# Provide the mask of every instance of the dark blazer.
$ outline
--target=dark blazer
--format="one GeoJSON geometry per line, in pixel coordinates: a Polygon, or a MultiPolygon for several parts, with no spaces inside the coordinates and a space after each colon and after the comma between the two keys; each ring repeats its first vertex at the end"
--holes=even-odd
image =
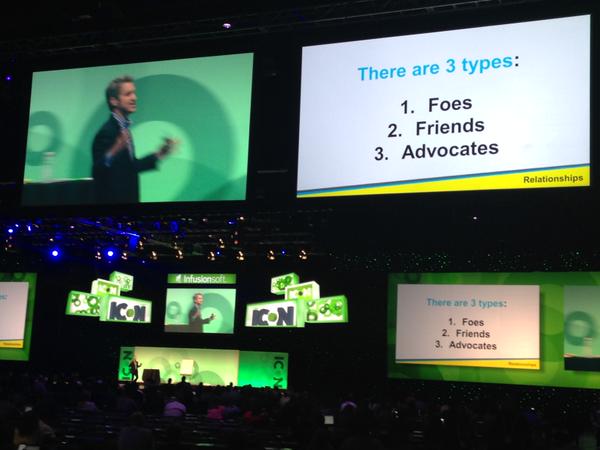
{"type": "Polygon", "coordinates": [[[201,311],[200,307],[193,305],[188,314],[189,324],[189,330],[193,332],[202,333],[204,324],[210,323],[211,319],[209,318],[202,318],[201,311]],[[197,311],[199,313],[198,317],[194,317],[197,311]]]}
{"type": "Polygon", "coordinates": [[[92,149],[93,164],[92,171],[96,199],[96,203],[139,203],[139,182],[138,173],[156,168],[157,157],[153,154],[140,159],[131,156],[127,148],[121,151],[106,164],[105,154],[115,142],[120,132],[120,125],[112,115],[98,131],[94,139],[92,149]]]}

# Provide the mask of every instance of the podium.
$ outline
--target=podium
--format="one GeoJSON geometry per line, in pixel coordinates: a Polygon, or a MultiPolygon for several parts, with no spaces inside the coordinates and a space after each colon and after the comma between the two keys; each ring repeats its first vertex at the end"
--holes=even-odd
{"type": "Polygon", "coordinates": [[[142,380],[145,386],[146,385],[159,385],[160,383],[160,370],[158,369],[144,369],[142,375],[142,380]]]}

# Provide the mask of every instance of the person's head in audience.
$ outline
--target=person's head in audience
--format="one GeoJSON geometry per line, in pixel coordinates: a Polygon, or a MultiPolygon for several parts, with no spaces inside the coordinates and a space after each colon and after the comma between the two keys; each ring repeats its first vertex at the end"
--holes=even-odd
{"type": "Polygon", "coordinates": [[[26,411],[23,415],[15,428],[13,441],[14,445],[18,446],[22,444],[31,445],[40,445],[40,429],[38,416],[32,411],[26,411]]]}
{"type": "Polygon", "coordinates": [[[132,426],[143,427],[145,421],[144,417],[142,413],[138,411],[135,411],[129,418],[129,424],[132,426]]]}

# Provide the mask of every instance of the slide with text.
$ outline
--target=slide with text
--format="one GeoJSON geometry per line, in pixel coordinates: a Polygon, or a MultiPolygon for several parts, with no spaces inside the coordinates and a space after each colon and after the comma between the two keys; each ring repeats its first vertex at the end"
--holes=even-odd
{"type": "Polygon", "coordinates": [[[406,284],[397,286],[396,363],[407,363],[524,369],[540,369],[539,313],[540,309],[540,287],[535,285],[500,285],[454,285],[406,284]]]}
{"type": "Polygon", "coordinates": [[[312,197],[500,189],[590,186],[590,15],[577,16],[403,36],[303,47],[302,60],[297,197],[312,197]]]}
{"type": "Polygon", "coordinates": [[[23,348],[24,344],[26,321],[28,301],[28,295],[29,283],[25,282],[0,282],[0,348],[23,348]]]}

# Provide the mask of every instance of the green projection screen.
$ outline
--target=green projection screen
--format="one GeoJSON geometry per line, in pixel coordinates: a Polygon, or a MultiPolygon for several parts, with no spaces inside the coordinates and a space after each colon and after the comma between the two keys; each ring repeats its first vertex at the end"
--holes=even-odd
{"type": "Polygon", "coordinates": [[[0,273],[0,360],[9,360],[28,361],[30,349],[37,274],[31,273],[0,273]]]}
{"type": "Polygon", "coordinates": [[[390,274],[388,288],[388,375],[392,378],[401,378],[585,388],[597,388],[600,384],[600,272],[531,273],[450,273],[390,274]]]}
{"type": "Polygon", "coordinates": [[[164,332],[187,333],[214,333],[233,334],[235,322],[236,290],[237,275],[232,273],[168,273],[167,278],[168,287],[166,292],[164,326],[164,332]]]}
{"type": "Polygon", "coordinates": [[[236,289],[230,288],[201,287],[203,288],[168,288],[166,296],[165,321],[165,332],[196,333],[219,333],[230,334],[234,333],[236,294],[236,289]],[[195,305],[195,300],[199,295],[203,298],[201,306],[195,305]]]}
{"type": "MultiPolygon", "coordinates": [[[[22,204],[26,206],[109,203],[213,201],[244,200],[246,195],[253,57],[252,53],[37,72],[33,73],[22,204]],[[94,140],[103,125],[110,122],[111,116],[106,97],[106,90],[111,80],[124,75],[133,77],[136,90],[136,109],[130,116],[131,147],[118,153],[132,161],[141,160],[159,150],[167,138],[179,141],[174,151],[156,163],[156,168],[151,170],[143,164],[135,164],[134,178],[130,180],[140,192],[136,200],[105,199],[98,195],[98,178],[92,179],[92,152],[94,140]]],[[[121,183],[130,176],[116,170],[109,175],[121,183]]],[[[117,167],[116,158],[102,162],[111,169],[117,167]]],[[[115,142],[114,135],[106,139],[115,142]]]]}

